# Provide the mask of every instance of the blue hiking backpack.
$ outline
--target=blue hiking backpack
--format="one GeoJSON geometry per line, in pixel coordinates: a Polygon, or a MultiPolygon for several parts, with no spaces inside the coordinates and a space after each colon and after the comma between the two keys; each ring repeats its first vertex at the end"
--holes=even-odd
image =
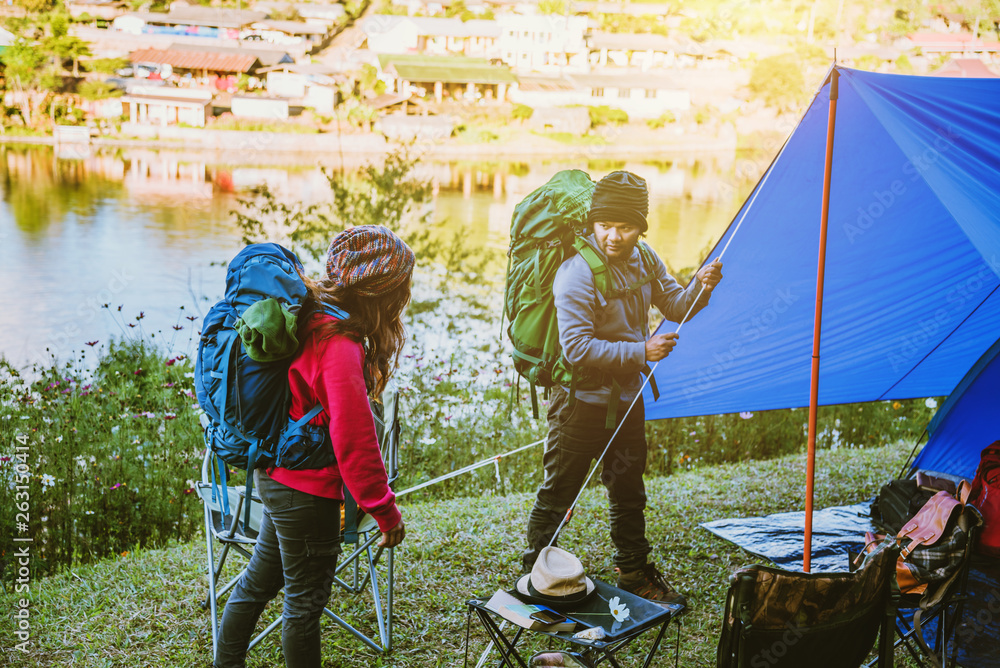
{"type": "MultiPolygon", "coordinates": [[[[198,403],[204,411],[202,418],[206,446],[227,464],[247,471],[246,496],[247,523],[255,468],[277,466],[292,469],[322,468],[336,461],[326,429],[307,424],[324,409],[318,404],[294,423],[288,416],[291,400],[288,372],[298,348],[297,316],[307,295],[306,287],[298,272],[301,265],[295,254],[275,243],[249,244],[228,265],[225,296],[210,309],[204,320],[195,367],[195,384],[198,403]]],[[[335,307],[324,306],[325,311],[342,320],[348,315],[335,307]]],[[[218,467],[221,486],[227,487],[226,465],[218,467]]],[[[229,516],[228,495],[222,492],[223,513],[229,516]]],[[[216,469],[212,469],[213,501],[217,490],[216,469]]]]}

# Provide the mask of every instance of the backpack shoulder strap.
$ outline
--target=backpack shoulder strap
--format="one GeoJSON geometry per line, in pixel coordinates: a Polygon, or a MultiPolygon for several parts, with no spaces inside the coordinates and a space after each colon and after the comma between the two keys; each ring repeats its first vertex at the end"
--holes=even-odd
{"type": "Polygon", "coordinates": [[[611,278],[607,265],[594,249],[585,241],[583,237],[576,237],[573,244],[574,249],[584,258],[593,273],[598,291],[607,298],[610,291],[611,293],[611,278]]]}
{"type": "Polygon", "coordinates": [[[637,245],[645,272],[641,278],[633,282],[624,288],[618,289],[613,288],[610,271],[606,263],[594,249],[581,237],[577,237],[573,245],[577,252],[585,259],[594,275],[597,288],[606,299],[614,299],[623,297],[637,291],[647,284],[652,282],[654,295],[662,292],[662,286],[656,276],[653,268],[657,265],[656,255],[649,246],[640,240],[637,245]]]}
{"type": "Polygon", "coordinates": [[[637,246],[639,250],[643,265],[647,273],[648,279],[652,286],[654,296],[663,293],[663,287],[656,275],[655,269],[659,263],[658,258],[653,250],[644,241],[639,240],[637,246]]]}
{"type": "Polygon", "coordinates": [[[320,306],[319,310],[339,320],[343,320],[349,317],[348,313],[339,307],[332,305],[323,303],[320,306]]]}

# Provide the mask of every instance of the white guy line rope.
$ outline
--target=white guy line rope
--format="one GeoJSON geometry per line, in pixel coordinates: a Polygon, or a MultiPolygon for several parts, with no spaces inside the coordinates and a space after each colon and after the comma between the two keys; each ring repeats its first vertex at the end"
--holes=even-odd
{"type": "Polygon", "coordinates": [[[496,455],[422,483],[402,491],[395,494],[397,498],[435,484],[492,464],[499,465],[499,461],[504,458],[544,443],[546,439],[541,439],[508,452],[496,455]]]}

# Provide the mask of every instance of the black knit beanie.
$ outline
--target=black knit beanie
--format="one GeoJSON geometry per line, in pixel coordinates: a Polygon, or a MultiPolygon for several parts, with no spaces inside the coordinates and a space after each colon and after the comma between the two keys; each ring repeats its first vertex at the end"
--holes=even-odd
{"type": "Polygon", "coordinates": [[[648,189],[644,179],[628,171],[614,171],[603,178],[596,184],[587,221],[589,225],[598,222],[625,222],[639,225],[643,234],[649,229],[646,218],[648,214],[648,189]]]}

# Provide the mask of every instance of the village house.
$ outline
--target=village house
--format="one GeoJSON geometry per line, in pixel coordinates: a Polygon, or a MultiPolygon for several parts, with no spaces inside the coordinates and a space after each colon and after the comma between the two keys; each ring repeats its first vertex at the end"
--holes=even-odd
{"type": "Polygon", "coordinates": [[[328,65],[313,63],[296,64],[292,62],[260,69],[257,74],[266,76],[265,88],[270,95],[296,100],[304,107],[310,108],[321,114],[332,115],[337,101],[337,86],[348,82],[348,78],[335,68],[328,65]]]}
{"type": "Polygon", "coordinates": [[[666,3],[623,2],[575,0],[570,3],[571,12],[579,14],[623,14],[635,16],[650,15],[664,18],[664,22],[671,27],[676,27],[679,23],[681,16],[677,12],[676,6],[666,3]]]}
{"type": "Polygon", "coordinates": [[[498,42],[500,59],[517,72],[552,72],[567,68],[583,71],[587,68],[588,50],[584,37],[589,20],[582,16],[504,14],[497,17],[496,22],[500,28],[500,36],[498,42]]]}
{"type": "Polygon", "coordinates": [[[979,56],[993,60],[1000,57],[1000,42],[984,40],[969,33],[949,33],[919,32],[908,35],[906,39],[910,48],[919,49],[925,54],[945,54],[955,58],[969,58],[979,56]]]}
{"type": "Polygon", "coordinates": [[[217,54],[238,55],[253,55],[259,62],[261,67],[270,67],[282,64],[293,63],[294,59],[290,53],[281,49],[265,48],[255,48],[247,45],[233,46],[199,45],[180,43],[173,43],[168,46],[168,50],[217,54]]]}
{"type": "Polygon", "coordinates": [[[633,71],[614,71],[610,69],[591,73],[569,73],[561,75],[519,75],[519,84],[510,94],[510,101],[536,108],[550,108],[576,105],[589,106],[607,106],[623,110],[632,118],[657,118],[666,111],[683,112],[691,107],[690,92],[679,87],[673,79],[663,75],[633,71]]]}
{"type": "Polygon", "coordinates": [[[263,41],[280,45],[290,45],[305,44],[311,49],[320,45],[329,32],[329,27],[322,24],[298,21],[266,19],[252,23],[248,30],[241,33],[241,38],[246,39],[252,35],[259,37],[263,41]]]}
{"type": "Polygon", "coordinates": [[[205,83],[212,79],[256,74],[259,69],[280,64],[294,62],[289,53],[272,50],[260,50],[231,47],[213,47],[176,43],[171,45],[166,49],[142,49],[131,52],[128,57],[133,64],[169,65],[174,74],[181,78],[188,73],[195,79],[205,83]]]}
{"type": "Polygon", "coordinates": [[[364,21],[362,27],[367,37],[367,48],[377,53],[441,55],[459,55],[484,58],[496,58],[499,53],[497,42],[500,35],[500,28],[496,22],[489,20],[470,20],[464,22],[457,18],[439,18],[386,15],[373,15],[364,21]]]}
{"type": "Polygon", "coordinates": [[[249,29],[252,24],[266,19],[266,14],[256,11],[220,8],[181,6],[173,5],[170,12],[133,12],[114,18],[112,29],[136,35],[146,34],[163,35],[189,35],[233,39],[239,39],[242,31],[249,29]]]}
{"type": "Polygon", "coordinates": [[[932,73],[930,76],[964,78],[997,78],[998,75],[992,70],[981,60],[977,58],[959,58],[950,60],[932,73]]]}
{"type": "Polygon", "coordinates": [[[406,7],[409,16],[424,15],[435,15],[446,11],[455,5],[460,3],[464,9],[473,14],[483,14],[489,11],[499,10],[508,12],[531,13],[537,9],[537,0],[392,0],[392,4],[397,7],[406,7]]]}
{"type": "MultiPolygon", "coordinates": [[[[290,101],[284,97],[251,95],[233,95],[230,99],[230,113],[237,118],[244,118],[263,119],[275,121],[287,121],[292,112],[290,101]]],[[[297,108],[297,112],[301,113],[301,108],[297,108]]]]}
{"type": "Polygon", "coordinates": [[[491,64],[488,60],[459,56],[436,56],[401,54],[379,54],[380,69],[390,80],[394,93],[424,97],[432,95],[437,103],[449,98],[467,102],[486,101],[506,101],[509,89],[518,80],[507,66],[491,64]]]}
{"type": "Polygon", "coordinates": [[[567,67],[586,70],[588,49],[584,37],[587,26],[587,17],[567,16],[503,14],[492,20],[416,17],[388,15],[375,15],[365,20],[362,26],[367,38],[366,47],[377,53],[444,55],[459,55],[499,60],[518,71],[555,71],[567,67]]]}
{"type": "Polygon", "coordinates": [[[268,19],[264,12],[232,9],[173,5],[170,12],[132,12],[116,17],[112,23],[113,30],[135,35],[163,35],[190,36],[237,40],[257,40],[285,46],[303,45],[307,50],[320,44],[329,32],[330,27],[327,23],[268,19]]]}
{"type": "Polygon", "coordinates": [[[129,93],[120,98],[121,102],[129,117],[130,122],[141,125],[158,125],[162,126],[184,124],[195,127],[204,127],[211,114],[212,91],[204,89],[160,87],[136,87],[129,93]]]}
{"type": "Polygon", "coordinates": [[[306,23],[331,27],[344,21],[346,17],[346,11],[343,4],[338,3],[324,4],[283,2],[275,0],[264,0],[253,5],[256,10],[266,12],[272,16],[279,14],[284,16],[297,15],[306,23]]]}
{"type": "Polygon", "coordinates": [[[587,36],[586,40],[590,54],[589,61],[593,66],[602,67],[610,65],[621,67],[635,67],[644,71],[657,67],[678,67],[686,57],[690,62],[692,54],[688,45],[658,34],[646,34],[594,32],[587,36]]]}
{"type": "Polygon", "coordinates": [[[74,18],[85,16],[111,21],[117,17],[128,13],[130,6],[123,0],[66,0],[65,5],[70,16],[74,18]]]}

